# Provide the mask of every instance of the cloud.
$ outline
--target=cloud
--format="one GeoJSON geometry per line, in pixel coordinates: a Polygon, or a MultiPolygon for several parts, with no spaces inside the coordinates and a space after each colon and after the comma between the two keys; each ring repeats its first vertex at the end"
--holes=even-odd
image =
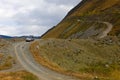
{"type": "Polygon", "coordinates": [[[19,0],[0,0],[0,34],[15,36],[18,35],[31,35],[31,34],[35,35],[39,35],[39,36],[46,32],[49,29],[53,26],[60,22],[64,17],[70,9],[71,9],[81,1],[79,0],[69,0],[69,2],[66,0],[23,0],[25,1],[19,0]]]}
{"type": "Polygon", "coordinates": [[[48,3],[52,3],[60,5],[76,5],[76,2],[80,2],[80,0],[69,0],[69,3],[68,0],[44,0],[48,2],[48,3]]]}
{"type": "Polygon", "coordinates": [[[20,27],[12,26],[0,26],[2,30],[0,31],[0,35],[2,33],[4,35],[10,35],[15,36],[28,35],[34,35],[32,34],[37,35],[43,35],[41,34],[48,30],[48,27],[44,26],[32,25],[30,27],[28,26],[24,27],[26,26],[18,26],[20,27]]]}

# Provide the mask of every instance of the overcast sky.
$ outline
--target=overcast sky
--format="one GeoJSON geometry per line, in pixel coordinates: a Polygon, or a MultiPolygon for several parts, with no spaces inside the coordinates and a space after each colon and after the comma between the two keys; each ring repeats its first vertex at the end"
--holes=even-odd
{"type": "Polygon", "coordinates": [[[34,35],[39,36],[41,35],[53,26],[54,26],[61,21],[68,12],[69,11],[81,1],[82,0],[0,0],[0,35],[20,36],[25,35],[34,35]]]}

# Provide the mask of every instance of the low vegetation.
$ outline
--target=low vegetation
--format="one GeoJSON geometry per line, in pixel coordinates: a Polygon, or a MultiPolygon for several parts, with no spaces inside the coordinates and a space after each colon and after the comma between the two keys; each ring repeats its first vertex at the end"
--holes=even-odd
{"type": "Polygon", "coordinates": [[[25,71],[20,71],[16,72],[12,72],[0,73],[0,80],[39,80],[37,77],[30,73],[25,71]]]}
{"type": "Polygon", "coordinates": [[[0,49],[6,48],[9,44],[9,43],[2,39],[0,39],[0,49]]]}
{"type": "Polygon", "coordinates": [[[37,61],[41,64],[48,67],[49,68],[65,74],[72,75],[82,78],[86,80],[87,78],[89,79],[87,80],[92,79],[96,76],[101,80],[111,80],[120,79],[119,77],[120,67],[120,50],[118,45],[114,43],[108,44],[104,42],[95,40],[97,41],[90,39],[91,40],[85,39],[87,40],[81,39],[66,39],[68,40],[60,39],[45,39],[33,43],[30,48],[31,51],[36,60],[37,61]]]}
{"type": "Polygon", "coordinates": [[[4,70],[12,68],[13,63],[14,61],[12,57],[10,56],[5,57],[3,54],[0,54],[0,70],[4,70]]]}
{"type": "Polygon", "coordinates": [[[11,55],[11,53],[13,53],[11,50],[10,52],[12,44],[10,41],[4,39],[0,39],[0,71],[3,70],[9,69],[12,68],[12,67],[15,62],[15,61],[11,55]]]}
{"type": "Polygon", "coordinates": [[[3,54],[0,53],[0,59],[3,58],[3,54]]]}

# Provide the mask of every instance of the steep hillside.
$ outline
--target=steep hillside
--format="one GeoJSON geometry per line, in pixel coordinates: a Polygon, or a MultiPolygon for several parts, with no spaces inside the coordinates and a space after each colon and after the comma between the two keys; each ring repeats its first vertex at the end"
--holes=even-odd
{"type": "Polygon", "coordinates": [[[120,48],[120,0],[82,0],[82,2],[78,4],[75,8],[73,8],[59,24],[48,31],[42,36],[42,39],[36,41],[31,44],[30,49],[30,50],[34,57],[36,61],[45,66],[53,70],[57,71],[61,73],[78,77],[82,80],[120,80],[120,48]],[[55,38],[59,38],[60,39],[55,39],[55,38]],[[83,39],[86,38],[88,39],[83,39]]]}
{"type": "Polygon", "coordinates": [[[56,26],[51,29],[42,36],[42,38],[73,38],[81,38],[96,37],[101,38],[105,37],[106,35],[115,36],[120,36],[120,0],[84,0],[80,3],[68,13],[68,15],[56,26]],[[113,26],[112,27],[112,28],[108,30],[109,27],[110,26],[104,23],[108,23],[113,26]],[[103,34],[105,36],[101,37],[103,34]],[[105,34],[104,33],[106,30],[106,34],[105,34]]]}
{"type": "Polygon", "coordinates": [[[95,41],[91,39],[41,39],[43,40],[39,40],[33,43],[32,44],[30,47],[31,52],[32,52],[35,59],[37,61],[41,64],[53,70],[69,75],[75,76],[81,78],[81,80],[120,80],[120,76],[119,78],[120,72],[120,50],[120,46],[116,44],[118,42],[113,42],[109,43],[105,40],[99,40],[95,41]],[[95,75],[99,77],[99,79],[94,79],[95,75]]]}

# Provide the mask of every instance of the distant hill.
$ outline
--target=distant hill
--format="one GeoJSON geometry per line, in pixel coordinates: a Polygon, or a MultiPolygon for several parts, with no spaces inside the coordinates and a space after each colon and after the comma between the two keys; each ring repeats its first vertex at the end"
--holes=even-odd
{"type": "MultiPolygon", "coordinates": [[[[26,38],[31,36],[20,36],[17,38],[26,38]]],[[[41,37],[39,36],[33,36],[34,39],[39,39],[41,37]]]]}
{"type": "MultiPolygon", "coordinates": [[[[4,35],[0,35],[0,38],[26,38],[30,36],[10,36],[4,35]]],[[[41,37],[37,36],[32,36],[36,39],[39,39],[41,37]]]]}
{"type": "Polygon", "coordinates": [[[14,37],[4,35],[0,35],[0,38],[12,38],[14,37]]]}
{"type": "MultiPolygon", "coordinates": [[[[99,37],[101,35],[106,34],[112,36],[120,36],[120,0],[82,0],[82,2],[81,2],[66,15],[66,16],[59,24],[48,31],[43,35],[42,34],[42,38],[62,38],[66,39],[67,38],[82,38],[95,37],[99,37]],[[112,27],[111,29],[109,28],[108,30],[109,25],[105,24],[106,21],[108,23],[113,26],[112,27]],[[106,29],[106,33],[105,31],[106,29]]],[[[105,36],[106,35],[102,36],[105,37],[105,36]]]]}

